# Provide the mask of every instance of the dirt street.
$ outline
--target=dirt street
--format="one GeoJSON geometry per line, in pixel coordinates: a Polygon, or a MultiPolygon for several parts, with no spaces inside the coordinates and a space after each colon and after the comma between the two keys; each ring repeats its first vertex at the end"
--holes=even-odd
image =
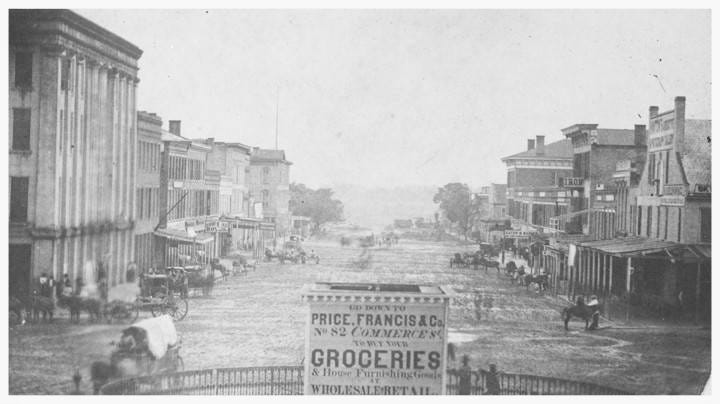
{"type": "MultiPolygon", "coordinates": [[[[176,325],[182,340],[181,354],[187,369],[254,366],[299,365],[303,357],[305,309],[300,296],[302,285],[318,281],[432,283],[452,286],[458,294],[450,309],[450,340],[458,345],[458,357],[468,353],[473,367],[485,367],[494,362],[501,371],[542,375],[592,382],[644,394],[698,394],[710,373],[710,330],[691,326],[673,327],[651,322],[641,324],[601,321],[601,331],[587,332],[579,321],[571,321],[569,333],[564,330],[559,315],[564,304],[549,293],[540,293],[510,284],[509,280],[493,270],[449,269],[451,253],[464,250],[453,243],[437,243],[400,240],[400,244],[389,248],[370,248],[367,265],[362,265],[363,250],[358,247],[340,247],[338,242],[306,242],[306,248],[315,250],[321,257],[320,264],[261,264],[256,271],[218,283],[210,298],[191,298],[188,316],[176,325]]],[[[81,370],[84,391],[91,391],[88,368],[93,360],[108,360],[111,349],[110,342],[118,338],[123,325],[89,324],[85,313],[79,325],[68,324],[67,313],[60,311],[61,317],[53,323],[11,327],[9,337],[10,394],[64,394],[72,390],[72,375],[76,367],[81,370]]]]}

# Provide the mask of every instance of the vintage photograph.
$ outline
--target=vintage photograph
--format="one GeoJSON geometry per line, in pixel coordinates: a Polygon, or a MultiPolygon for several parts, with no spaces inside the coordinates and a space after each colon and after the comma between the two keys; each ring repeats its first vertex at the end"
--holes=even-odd
{"type": "Polygon", "coordinates": [[[8,395],[201,395],[205,396],[312,395],[699,395],[711,393],[711,9],[256,9],[29,9],[7,8],[8,58],[8,268],[8,395]]]}

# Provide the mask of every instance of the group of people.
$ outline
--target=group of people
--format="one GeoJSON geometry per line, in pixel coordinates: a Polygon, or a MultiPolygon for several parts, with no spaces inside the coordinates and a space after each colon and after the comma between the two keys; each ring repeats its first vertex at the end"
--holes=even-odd
{"type": "MultiPolygon", "coordinates": [[[[52,275],[47,276],[47,273],[42,273],[38,280],[38,291],[39,295],[47,298],[54,299],[64,296],[71,296],[74,290],[72,286],[72,283],[67,273],[63,275],[63,279],[57,282],[52,275]]],[[[76,289],[79,293],[82,289],[84,285],[82,277],[78,277],[76,280],[76,289]]]]}

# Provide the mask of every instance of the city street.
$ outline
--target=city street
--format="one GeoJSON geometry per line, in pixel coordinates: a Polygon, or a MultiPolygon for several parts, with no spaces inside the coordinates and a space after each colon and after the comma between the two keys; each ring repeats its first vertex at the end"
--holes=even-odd
{"type": "MultiPolygon", "coordinates": [[[[246,276],[236,276],[217,284],[210,298],[191,298],[188,316],[176,325],[182,340],[181,352],[186,370],[216,367],[299,365],[303,357],[305,317],[305,307],[301,299],[302,285],[320,281],[360,282],[427,283],[450,285],[457,293],[450,312],[450,341],[458,344],[458,360],[450,366],[459,366],[460,355],[469,354],[473,368],[497,364],[499,370],[511,373],[525,373],[586,381],[644,394],[697,394],[702,388],[710,371],[710,330],[697,327],[664,327],[658,324],[629,324],[601,321],[601,331],[585,332],[580,321],[571,321],[569,333],[564,330],[559,316],[564,304],[549,292],[540,293],[511,284],[505,276],[492,270],[450,269],[448,263],[453,252],[465,250],[456,243],[440,243],[403,240],[391,248],[371,248],[368,266],[357,265],[363,250],[358,247],[340,247],[339,241],[333,240],[305,242],[305,249],[314,249],[321,257],[320,265],[264,263],[246,276]]],[[[89,324],[85,313],[79,325],[69,324],[66,311],[59,310],[60,318],[53,323],[10,327],[10,394],[65,394],[73,390],[72,377],[75,368],[80,368],[84,392],[91,391],[88,367],[95,360],[109,360],[110,342],[119,338],[122,325],[89,324]]]]}

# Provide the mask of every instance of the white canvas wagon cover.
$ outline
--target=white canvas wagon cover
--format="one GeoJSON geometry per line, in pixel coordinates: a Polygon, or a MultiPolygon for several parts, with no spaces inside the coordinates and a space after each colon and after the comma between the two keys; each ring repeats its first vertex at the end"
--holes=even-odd
{"type": "Polygon", "coordinates": [[[168,315],[161,315],[163,316],[145,319],[134,324],[129,328],[138,328],[144,330],[147,336],[148,350],[157,358],[163,357],[167,351],[168,347],[175,345],[178,341],[178,336],[172,318],[168,315]]]}

